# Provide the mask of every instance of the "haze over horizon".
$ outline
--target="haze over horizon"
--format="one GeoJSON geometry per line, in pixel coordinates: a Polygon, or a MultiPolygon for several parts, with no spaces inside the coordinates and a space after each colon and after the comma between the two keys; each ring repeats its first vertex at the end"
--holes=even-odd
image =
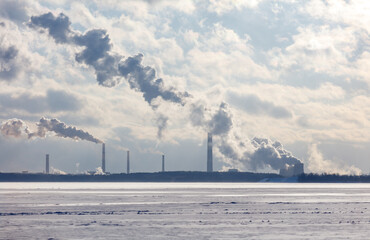
{"type": "Polygon", "coordinates": [[[220,1],[167,1],[163,0],[121,1],[18,1],[5,0],[0,2],[0,171],[43,171],[45,153],[50,154],[50,164],[54,169],[72,173],[93,170],[100,166],[102,141],[106,143],[107,172],[126,172],[126,149],[131,151],[131,172],[161,170],[161,155],[166,154],[166,170],[204,171],[206,167],[206,143],[207,131],[214,134],[214,170],[237,168],[243,171],[275,172],[285,164],[303,161],[306,172],[350,174],[370,173],[370,72],[370,37],[370,4],[365,1],[308,0],[304,2],[292,0],[220,1]]]}

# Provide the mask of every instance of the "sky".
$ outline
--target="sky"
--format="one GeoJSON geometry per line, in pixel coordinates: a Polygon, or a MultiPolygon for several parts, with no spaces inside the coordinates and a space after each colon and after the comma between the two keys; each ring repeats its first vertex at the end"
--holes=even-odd
{"type": "Polygon", "coordinates": [[[115,173],[126,172],[126,151],[130,150],[131,172],[153,172],[161,170],[161,155],[165,154],[167,171],[206,171],[207,133],[213,133],[214,170],[221,171],[236,168],[242,171],[265,172],[277,172],[282,168],[303,161],[305,172],[349,174],[370,174],[370,168],[370,37],[370,3],[365,0],[309,0],[305,1],[285,0],[198,0],[173,1],[169,0],[40,1],[1,0],[0,8],[0,172],[24,171],[43,172],[45,165],[45,154],[50,154],[50,164],[55,172],[80,173],[100,168],[102,142],[106,143],[106,170],[115,173]]]}

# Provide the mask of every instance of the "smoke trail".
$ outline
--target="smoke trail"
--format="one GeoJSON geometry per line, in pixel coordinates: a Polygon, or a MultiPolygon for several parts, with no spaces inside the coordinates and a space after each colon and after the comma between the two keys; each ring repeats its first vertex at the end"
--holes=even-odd
{"type": "Polygon", "coordinates": [[[136,90],[142,92],[144,98],[149,104],[153,106],[152,100],[160,96],[164,100],[184,105],[184,98],[191,96],[187,92],[181,93],[176,92],[174,88],[166,89],[164,88],[164,84],[162,79],[156,79],[156,70],[148,66],[143,66],[141,63],[143,58],[143,54],[138,54],[132,57],[128,57],[125,61],[119,63],[118,69],[121,75],[125,77],[128,81],[131,88],[136,90]]]}
{"type": "Polygon", "coordinates": [[[57,136],[65,138],[69,138],[77,140],[85,140],[97,143],[103,143],[102,141],[94,137],[90,134],[89,133],[72,126],[68,126],[64,123],[55,118],[51,119],[48,119],[44,117],[42,117],[39,122],[40,123],[37,123],[38,128],[37,132],[31,133],[29,134],[29,138],[31,138],[35,136],[39,137],[44,138],[47,132],[52,132],[56,133],[57,136]]]}
{"type": "Polygon", "coordinates": [[[61,12],[56,18],[51,12],[38,16],[32,16],[28,25],[33,28],[42,29],[46,29],[55,42],[80,46],[85,48],[81,52],[77,53],[75,58],[77,62],[86,64],[94,68],[97,80],[99,84],[108,87],[112,87],[120,83],[120,78],[125,77],[129,84],[131,89],[142,92],[145,100],[154,108],[156,107],[151,101],[158,97],[171,102],[183,104],[186,103],[184,99],[190,96],[187,92],[178,92],[173,88],[165,88],[163,80],[156,77],[156,71],[152,67],[142,65],[143,54],[140,53],[133,57],[129,57],[123,61],[123,56],[111,53],[112,45],[108,33],[103,29],[96,29],[90,30],[83,34],[72,30],[70,26],[71,24],[68,17],[61,12]]]}
{"type": "Polygon", "coordinates": [[[156,121],[158,127],[157,136],[160,140],[162,138],[164,129],[167,127],[168,117],[161,114],[157,117],[156,121]]]}
{"type": "Polygon", "coordinates": [[[77,140],[85,140],[97,143],[102,143],[102,141],[96,138],[87,132],[80,130],[75,127],[71,126],[67,126],[66,124],[62,122],[57,119],[48,119],[43,116],[37,124],[36,123],[37,128],[37,132],[31,132],[26,124],[22,120],[18,119],[11,119],[6,121],[2,124],[0,128],[3,135],[8,137],[12,137],[19,138],[17,137],[27,136],[29,139],[35,137],[45,138],[47,132],[54,132],[57,136],[65,138],[69,138],[77,140]]]}

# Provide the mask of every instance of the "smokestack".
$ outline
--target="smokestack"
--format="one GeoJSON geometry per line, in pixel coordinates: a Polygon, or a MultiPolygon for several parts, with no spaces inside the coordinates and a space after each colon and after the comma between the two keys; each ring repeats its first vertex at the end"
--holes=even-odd
{"type": "Polygon", "coordinates": [[[131,152],[127,151],[127,174],[131,173],[130,172],[130,153],[131,152]]]}
{"type": "Polygon", "coordinates": [[[49,154],[46,154],[46,169],[45,170],[46,174],[49,174],[49,154]]]}
{"type": "Polygon", "coordinates": [[[212,134],[210,133],[208,133],[207,150],[207,172],[213,172],[213,164],[212,147],[212,134]]]}
{"type": "Polygon", "coordinates": [[[166,156],[162,155],[162,172],[165,172],[165,157],[166,156]]]}
{"type": "Polygon", "coordinates": [[[105,174],[106,169],[105,168],[105,143],[103,143],[102,146],[102,170],[105,174]]]}

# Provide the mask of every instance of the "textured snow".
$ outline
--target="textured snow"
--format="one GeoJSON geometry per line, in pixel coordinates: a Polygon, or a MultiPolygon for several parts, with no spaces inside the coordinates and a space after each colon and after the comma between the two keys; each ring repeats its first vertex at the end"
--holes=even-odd
{"type": "Polygon", "coordinates": [[[7,239],[167,239],[320,239],[369,239],[370,219],[370,184],[314,184],[292,183],[0,183],[0,239],[7,239]]]}

